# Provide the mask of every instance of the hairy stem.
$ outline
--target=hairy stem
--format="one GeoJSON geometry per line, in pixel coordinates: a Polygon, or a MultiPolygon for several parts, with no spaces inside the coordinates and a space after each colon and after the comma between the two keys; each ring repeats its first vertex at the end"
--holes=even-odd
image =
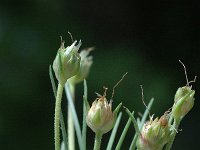
{"type": "Polygon", "coordinates": [[[56,96],[55,111],[54,126],[54,132],[55,136],[54,134],[55,144],[55,150],[60,150],[60,122],[59,118],[60,120],[61,108],[61,104],[63,89],[63,87],[59,82],[58,87],[57,96],[56,96]]]}
{"type": "Polygon", "coordinates": [[[101,143],[102,135],[101,133],[96,133],[95,135],[95,139],[94,146],[93,150],[100,150],[101,143]]]}

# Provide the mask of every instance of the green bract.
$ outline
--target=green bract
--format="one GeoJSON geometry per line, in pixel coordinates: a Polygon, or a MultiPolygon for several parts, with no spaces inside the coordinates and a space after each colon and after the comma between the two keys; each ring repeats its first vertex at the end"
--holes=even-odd
{"type": "Polygon", "coordinates": [[[162,150],[164,146],[168,141],[170,134],[170,132],[168,124],[168,117],[165,115],[163,115],[160,119],[156,118],[155,120],[151,120],[146,123],[143,127],[141,132],[141,136],[140,134],[137,141],[137,146],[138,150],[162,150]]]}
{"type": "Polygon", "coordinates": [[[65,48],[64,45],[64,41],[62,41],[60,48],[59,48],[55,59],[53,63],[53,67],[56,77],[60,84],[64,85],[67,80],[68,79],[77,74],[80,68],[80,62],[81,58],[79,54],[78,55],[78,51],[81,45],[81,40],[76,47],[75,45],[77,42],[76,40],[72,45],[65,48]]]}
{"type": "Polygon", "coordinates": [[[176,119],[182,119],[192,108],[194,104],[194,97],[195,91],[190,88],[192,87],[186,86],[179,88],[178,89],[175,95],[173,108],[172,109],[172,116],[176,119]]]}

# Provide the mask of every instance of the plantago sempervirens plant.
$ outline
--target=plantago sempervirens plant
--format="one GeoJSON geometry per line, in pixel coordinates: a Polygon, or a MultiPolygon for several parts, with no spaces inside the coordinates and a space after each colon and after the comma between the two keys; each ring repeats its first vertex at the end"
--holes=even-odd
{"type": "MultiPolygon", "coordinates": [[[[186,79],[187,83],[186,86],[182,87],[178,89],[175,95],[174,102],[172,109],[172,111],[168,113],[165,113],[160,119],[156,118],[154,121],[150,116],[150,121],[145,124],[143,126],[141,131],[138,130],[140,126],[140,122],[137,124],[135,119],[133,115],[131,115],[130,111],[126,110],[129,116],[132,118],[136,132],[139,137],[135,136],[132,142],[130,149],[135,149],[136,145],[138,150],[161,150],[165,147],[166,150],[170,150],[174,141],[176,134],[177,134],[179,125],[184,116],[191,110],[194,104],[194,96],[195,92],[189,84],[196,81],[196,76],[193,81],[188,82],[186,69],[183,63],[179,60],[182,65],[183,65],[185,72],[186,79]],[[137,138],[137,143],[133,141],[136,141],[137,138]]],[[[146,110],[147,108],[146,104],[144,103],[144,104],[146,106],[146,110]]],[[[142,94],[143,96],[143,91],[142,94]]]]}
{"type": "MultiPolygon", "coordinates": [[[[75,128],[80,150],[86,150],[86,129],[88,125],[95,134],[94,146],[94,150],[100,150],[101,140],[103,135],[113,129],[112,133],[109,140],[107,150],[111,150],[112,148],[116,133],[121,117],[121,113],[118,115],[119,110],[123,103],[119,104],[113,112],[112,109],[112,103],[114,94],[114,90],[123,79],[126,73],[114,87],[110,101],[108,101],[106,97],[107,87],[102,95],[97,93],[97,97],[90,108],[87,98],[87,86],[85,78],[87,77],[93,62],[92,57],[89,55],[93,48],[82,50],[79,55],[78,51],[81,45],[81,40],[77,45],[77,41],[72,42],[71,46],[65,47],[61,38],[61,45],[53,63],[53,69],[58,82],[58,86],[57,91],[52,73],[51,66],[49,71],[54,93],[56,97],[54,126],[55,138],[55,150],[68,150],[75,150],[74,126],[75,128]],[[75,85],[83,81],[84,81],[83,124],[81,132],[79,121],[77,116],[74,104],[75,90],[75,85]],[[68,137],[65,128],[64,120],[61,109],[61,101],[64,86],[66,91],[68,102],[68,137]],[[60,124],[61,122],[62,138],[63,136],[62,147],[60,140],[60,124]]],[[[132,114],[128,109],[129,108],[124,107],[129,116],[129,118],[115,149],[120,150],[126,134],[132,121],[136,132],[131,143],[130,150],[147,150],[161,150],[165,148],[165,150],[170,150],[174,141],[176,135],[179,129],[178,128],[181,121],[188,113],[192,108],[194,104],[194,96],[195,92],[189,84],[195,82],[196,76],[193,81],[188,81],[186,69],[183,63],[180,61],[184,68],[187,83],[185,87],[179,87],[174,97],[174,103],[171,109],[159,118],[153,119],[150,114],[150,109],[154,100],[152,98],[147,107],[143,99],[143,88],[142,91],[142,100],[146,108],[146,109],[141,119],[139,118],[135,119],[133,110],[132,114]],[[146,122],[147,115],[149,114],[150,120],[146,122]]]]}
{"type": "Polygon", "coordinates": [[[64,86],[67,80],[73,76],[77,74],[80,68],[80,62],[81,58],[79,54],[78,55],[78,51],[81,45],[81,41],[79,42],[77,46],[76,45],[77,41],[73,42],[72,45],[65,48],[64,43],[64,42],[61,37],[61,44],[60,48],[59,48],[55,59],[53,63],[53,68],[57,79],[59,83],[58,86],[57,94],[56,98],[55,111],[54,125],[55,139],[55,150],[60,150],[60,123],[61,105],[62,95],[64,86]]]}
{"type": "Polygon", "coordinates": [[[171,129],[172,131],[171,135],[170,136],[169,142],[166,147],[166,150],[170,150],[172,146],[174,140],[177,132],[178,130],[179,125],[181,121],[184,117],[192,108],[194,104],[194,96],[195,92],[189,84],[196,81],[196,75],[194,80],[189,82],[187,77],[187,73],[185,65],[179,60],[179,61],[182,65],[184,68],[186,80],[187,83],[186,86],[178,88],[178,89],[175,95],[174,100],[174,105],[173,103],[171,118],[173,118],[173,122],[174,121],[171,129]]]}
{"type": "Polygon", "coordinates": [[[186,86],[178,88],[178,89],[175,95],[174,100],[174,104],[172,108],[172,115],[174,119],[178,119],[181,120],[192,108],[194,104],[194,96],[195,92],[196,91],[192,90],[192,86],[188,85],[192,82],[195,82],[196,80],[196,75],[194,80],[189,82],[187,76],[186,68],[184,64],[179,60],[179,62],[183,65],[185,73],[187,83],[186,86]]]}
{"type": "Polygon", "coordinates": [[[101,141],[102,135],[110,131],[113,127],[117,117],[118,112],[122,104],[121,102],[114,111],[113,113],[112,110],[112,100],[110,100],[109,104],[106,98],[106,92],[107,88],[105,88],[105,91],[103,95],[97,94],[98,96],[98,98],[93,102],[91,107],[88,112],[86,119],[87,124],[95,133],[95,139],[94,150],[100,150],[101,141]]]}
{"type": "Polygon", "coordinates": [[[122,104],[122,103],[119,104],[113,112],[112,111],[112,103],[114,95],[114,90],[122,80],[123,80],[127,73],[126,72],[113,88],[113,90],[110,102],[108,103],[106,96],[107,88],[104,87],[105,90],[103,96],[97,93],[98,98],[93,102],[91,107],[88,112],[86,119],[87,124],[95,133],[95,139],[94,150],[99,150],[100,148],[102,135],[108,132],[113,128],[117,118],[117,115],[122,104]]]}

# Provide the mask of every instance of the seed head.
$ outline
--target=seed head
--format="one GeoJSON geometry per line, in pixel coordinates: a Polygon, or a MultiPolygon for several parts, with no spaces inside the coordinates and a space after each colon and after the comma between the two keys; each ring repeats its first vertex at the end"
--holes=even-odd
{"type": "Polygon", "coordinates": [[[88,112],[86,119],[87,124],[95,133],[99,133],[104,134],[110,131],[113,127],[116,120],[118,111],[122,104],[119,104],[117,108],[116,108],[114,112],[112,112],[112,101],[108,102],[105,96],[106,96],[106,90],[107,90],[106,88],[103,96],[99,94],[98,93],[98,98],[93,102],[91,107],[88,112]]]}
{"type": "Polygon", "coordinates": [[[80,68],[80,64],[81,58],[79,54],[78,55],[78,51],[81,45],[81,40],[76,46],[77,41],[73,42],[72,45],[65,48],[64,43],[64,41],[61,41],[61,45],[59,49],[58,50],[56,57],[53,63],[53,69],[55,73],[56,77],[59,82],[59,83],[64,85],[67,80],[73,76],[77,74],[80,68]]]}
{"type": "Polygon", "coordinates": [[[152,117],[143,127],[141,132],[141,136],[140,134],[137,141],[137,146],[138,150],[162,150],[164,146],[168,141],[170,133],[169,127],[168,124],[168,116],[169,115],[165,114],[164,115],[160,117],[160,119],[157,118],[153,120],[152,117]]]}
{"type": "Polygon", "coordinates": [[[185,87],[178,88],[178,89],[175,95],[174,100],[174,104],[172,108],[172,116],[176,119],[182,119],[192,108],[194,104],[194,97],[195,91],[190,88],[192,87],[187,86],[183,86],[185,87]]]}

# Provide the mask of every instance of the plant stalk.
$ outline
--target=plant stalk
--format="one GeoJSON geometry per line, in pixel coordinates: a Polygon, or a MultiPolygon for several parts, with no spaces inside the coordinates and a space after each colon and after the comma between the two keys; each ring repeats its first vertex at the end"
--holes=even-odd
{"type": "MultiPolygon", "coordinates": [[[[72,113],[70,107],[70,105],[68,105],[68,140],[69,140],[68,142],[69,150],[75,150],[75,138],[74,125],[72,113]]],[[[69,85],[70,92],[72,96],[73,102],[75,101],[75,85],[69,82],[68,81],[69,85]]]]}
{"type": "Polygon", "coordinates": [[[86,141],[87,143],[86,137],[87,127],[86,120],[86,116],[88,112],[87,106],[88,108],[87,103],[88,103],[87,98],[88,100],[87,91],[87,83],[85,79],[84,81],[84,89],[83,104],[83,119],[82,123],[83,121],[82,126],[82,142],[83,146],[82,144],[83,150],[86,150],[86,141]]]}
{"type": "Polygon", "coordinates": [[[101,133],[95,133],[95,139],[94,146],[93,150],[100,150],[101,143],[102,135],[101,133]]]}
{"type": "Polygon", "coordinates": [[[55,144],[55,150],[60,150],[60,120],[61,108],[61,104],[63,89],[63,87],[59,82],[58,87],[56,99],[55,110],[54,126],[54,133],[55,135],[54,134],[55,144]]]}

